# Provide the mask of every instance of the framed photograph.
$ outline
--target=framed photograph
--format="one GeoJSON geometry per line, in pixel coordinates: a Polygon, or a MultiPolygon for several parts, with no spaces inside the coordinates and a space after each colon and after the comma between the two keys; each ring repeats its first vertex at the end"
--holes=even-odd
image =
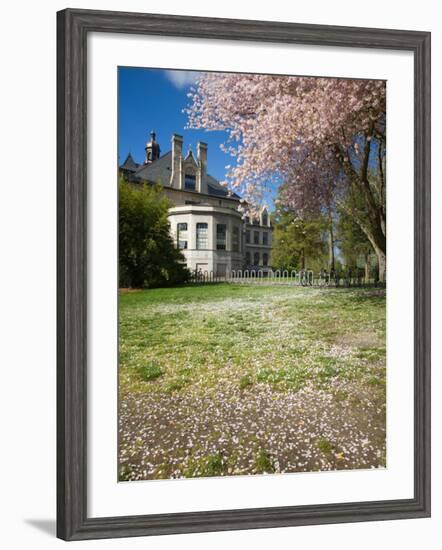
{"type": "Polygon", "coordinates": [[[72,540],[426,517],[430,516],[430,33],[423,32],[67,9],[57,14],[58,228],[57,536],[72,540]]]}

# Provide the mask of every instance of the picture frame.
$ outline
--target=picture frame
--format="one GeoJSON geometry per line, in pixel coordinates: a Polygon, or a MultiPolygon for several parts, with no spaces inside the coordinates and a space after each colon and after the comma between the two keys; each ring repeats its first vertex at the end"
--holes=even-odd
{"type": "Polygon", "coordinates": [[[256,21],[70,9],[57,13],[57,354],[57,537],[66,540],[75,540],[246,529],[430,517],[430,144],[430,33],[424,32],[256,21]],[[414,58],[414,188],[415,196],[414,289],[414,498],[408,499],[330,504],[256,508],[106,517],[87,517],[88,478],[87,453],[88,416],[87,411],[88,281],[87,262],[87,38],[91,32],[149,35],[391,50],[411,51],[414,58]]]}

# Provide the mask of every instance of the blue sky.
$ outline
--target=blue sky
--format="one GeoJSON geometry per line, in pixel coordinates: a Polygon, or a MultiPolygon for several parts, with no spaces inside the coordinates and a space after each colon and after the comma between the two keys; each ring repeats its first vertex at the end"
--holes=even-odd
{"type": "Polygon", "coordinates": [[[220,144],[226,140],[226,132],[216,131],[186,130],[187,115],[181,111],[190,103],[187,94],[198,75],[197,71],[179,71],[126,67],[120,67],[118,72],[119,130],[119,163],[123,162],[130,151],[136,162],[143,162],[145,154],[144,147],[151,131],[156,131],[158,142],[161,148],[161,155],[171,150],[171,137],[174,132],[184,136],[183,148],[186,153],[190,144],[195,154],[198,140],[208,143],[208,172],[220,181],[225,178],[225,166],[232,163],[231,157],[220,151],[220,144]]]}

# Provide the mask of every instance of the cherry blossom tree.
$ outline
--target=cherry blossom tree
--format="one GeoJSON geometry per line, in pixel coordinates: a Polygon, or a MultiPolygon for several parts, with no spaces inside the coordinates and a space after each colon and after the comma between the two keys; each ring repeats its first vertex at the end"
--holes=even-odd
{"type": "Polygon", "coordinates": [[[376,252],[379,264],[380,280],[384,279],[386,258],[385,219],[385,126],[386,89],[384,81],[217,73],[203,73],[194,90],[189,93],[190,105],[187,110],[189,127],[226,131],[228,136],[223,148],[235,160],[227,169],[225,184],[240,192],[248,201],[252,201],[268,187],[283,184],[282,201],[300,214],[304,211],[338,207],[346,209],[364,233],[376,252]]]}

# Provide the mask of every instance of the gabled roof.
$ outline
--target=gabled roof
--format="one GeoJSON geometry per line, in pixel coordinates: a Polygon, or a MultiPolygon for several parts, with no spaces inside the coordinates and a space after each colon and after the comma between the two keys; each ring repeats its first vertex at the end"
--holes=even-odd
{"type": "Polygon", "coordinates": [[[128,170],[126,171],[134,172],[138,169],[139,165],[135,162],[131,154],[132,153],[129,153],[126,158],[126,159],[123,164],[120,168],[123,170],[128,170]]]}
{"type": "MultiPolygon", "coordinates": [[[[223,186],[214,178],[208,174],[207,176],[208,190],[209,194],[210,194],[218,196],[229,196],[228,190],[223,186]]],[[[233,192],[230,196],[234,198],[240,199],[240,196],[233,192]]]]}
{"type": "Polygon", "coordinates": [[[188,161],[191,160],[196,166],[196,161],[193,154],[192,149],[189,148],[189,149],[185,158],[184,161],[188,161]]]}
{"type": "MultiPolygon", "coordinates": [[[[132,181],[147,181],[153,183],[160,183],[164,186],[169,186],[170,184],[172,157],[172,152],[170,151],[158,159],[149,164],[136,165],[137,168],[133,175],[132,181]]],[[[207,174],[208,194],[221,197],[228,197],[236,199],[241,199],[236,193],[229,194],[228,190],[223,186],[213,177],[207,174]]],[[[124,166],[129,158],[129,157],[133,160],[129,153],[129,155],[125,162],[121,167],[121,169],[130,170],[124,166]]]]}
{"type": "Polygon", "coordinates": [[[141,165],[135,174],[136,178],[154,183],[160,183],[164,186],[168,186],[170,182],[172,153],[171,151],[149,164],[141,165]]]}

